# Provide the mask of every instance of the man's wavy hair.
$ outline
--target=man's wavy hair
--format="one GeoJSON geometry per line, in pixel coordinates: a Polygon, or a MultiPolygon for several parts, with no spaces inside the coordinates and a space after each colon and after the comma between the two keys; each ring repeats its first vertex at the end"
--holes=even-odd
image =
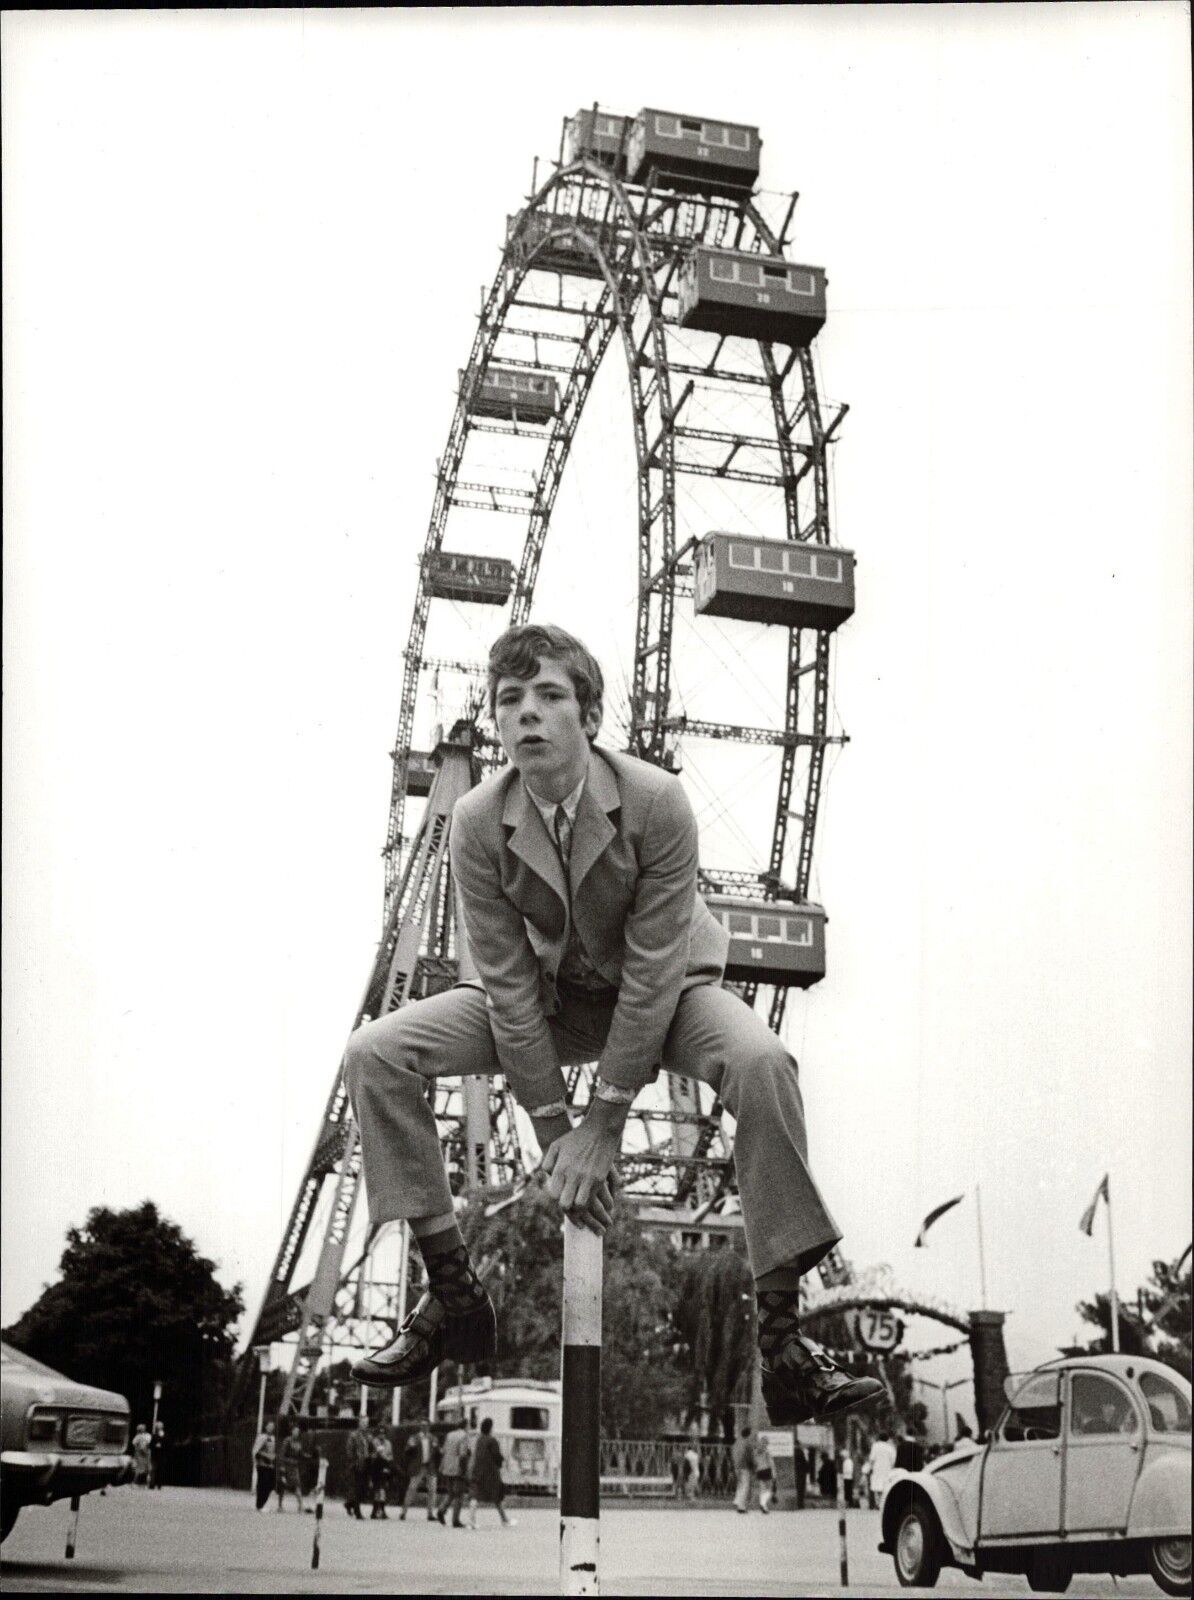
{"type": "Polygon", "coordinates": [[[582,723],[594,709],[600,719],[603,712],[604,682],[600,665],[586,647],[576,638],[558,626],[546,624],[526,624],[508,629],[493,643],[488,660],[488,707],[490,716],[495,717],[495,700],[498,681],[502,676],[528,680],[534,677],[542,660],[546,658],[564,667],[573,685],[579,705],[582,723]]]}

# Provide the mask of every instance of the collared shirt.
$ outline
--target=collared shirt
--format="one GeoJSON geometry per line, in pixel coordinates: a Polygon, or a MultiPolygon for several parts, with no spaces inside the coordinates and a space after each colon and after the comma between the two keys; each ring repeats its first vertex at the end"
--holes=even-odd
{"type": "MultiPolygon", "coordinates": [[[[565,951],[561,961],[559,977],[564,985],[596,994],[614,992],[612,987],[595,966],[587,952],[571,917],[571,904],[569,904],[569,930],[565,951]]],[[[556,814],[559,807],[563,807],[570,826],[574,830],[580,802],[588,776],[587,770],[572,791],[559,802],[541,800],[523,781],[526,792],[541,816],[549,836],[558,849],[556,814]]],[[[564,862],[564,875],[567,884],[569,878],[568,867],[564,862]]]]}
{"type": "Polygon", "coordinates": [[[572,791],[561,802],[547,801],[543,800],[530,789],[523,780],[527,793],[542,817],[550,837],[554,840],[556,836],[555,825],[555,815],[558,805],[562,805],[570,823],[574,826],[581,797],[588,775],[588,769],[572,791]]]}

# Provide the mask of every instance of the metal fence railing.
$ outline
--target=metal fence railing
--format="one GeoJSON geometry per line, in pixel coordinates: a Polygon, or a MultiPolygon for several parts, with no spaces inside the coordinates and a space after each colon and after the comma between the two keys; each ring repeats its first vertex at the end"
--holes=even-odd
{"type": "MultiPolygon", "coordinates": [[[[602,1439],[600,1465],[604,1490],[612,1493],[637,1494],[672,1494],[674,1490],[678,1466],[687,1445],[678,1441],[602,1439]]],[[[729,1445],[717,1442],[698,1441],[696,1446],[701,1461],[696,1493],[705,1498],[727,1498],[733,1495],[736,1478],[729,1445]]]]}

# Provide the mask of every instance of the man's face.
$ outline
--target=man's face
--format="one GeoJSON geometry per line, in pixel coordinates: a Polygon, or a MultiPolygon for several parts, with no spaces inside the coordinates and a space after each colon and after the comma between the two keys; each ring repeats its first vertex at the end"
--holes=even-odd
{"type": "Polygon", "coordinates": [[[498,680],[495,696],[495,712],[500,741],[507,756],[536,794],[547,800],[561,800],[576,786],[585,772],[589,757],[589,733],[597,733],[601,715],[594,708],[583,721],[576,693],[569,674],[563,665],[547,657],[539,659],[535,676],[527,680],[505,675],[498,680]]]}

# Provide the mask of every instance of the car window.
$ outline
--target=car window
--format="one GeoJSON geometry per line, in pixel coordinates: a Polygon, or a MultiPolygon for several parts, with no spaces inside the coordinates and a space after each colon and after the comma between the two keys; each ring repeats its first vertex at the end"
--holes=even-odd
{"type": "Polygon", "coordinates": [[[1042,1374],[1027,1381],[1016,1394],[1015,1402],[1007,1414],[1001,1432],[1002,1439],[1011,1443],[1030,1442],[1058,1437],[1060,1432],[1060,1405],[1058,1401],[1058,1378],[1055,1372],[1042,1374]]]}
{"type": "Polygon", "coordinates": [[[1170,1381],[1158,1374],[1149,1371],[1141,1374],[1140,1387],[1145,1399],[1152,1426],[1157,1432],[1180,1433],[1190,1434],[1191,1430],[1191,1407],[1188,1398],[1170,1381]]]}
{"type": "Polygon", "coordinates": [[[1118,1384],[1103,1376],[1089,1373],[1077,1373],[1072,1378],[1070,1432],[1076,1436],[1125,1434],[1137,1432],[1138,1416],[1126,1393],[1118,1384]]]}

